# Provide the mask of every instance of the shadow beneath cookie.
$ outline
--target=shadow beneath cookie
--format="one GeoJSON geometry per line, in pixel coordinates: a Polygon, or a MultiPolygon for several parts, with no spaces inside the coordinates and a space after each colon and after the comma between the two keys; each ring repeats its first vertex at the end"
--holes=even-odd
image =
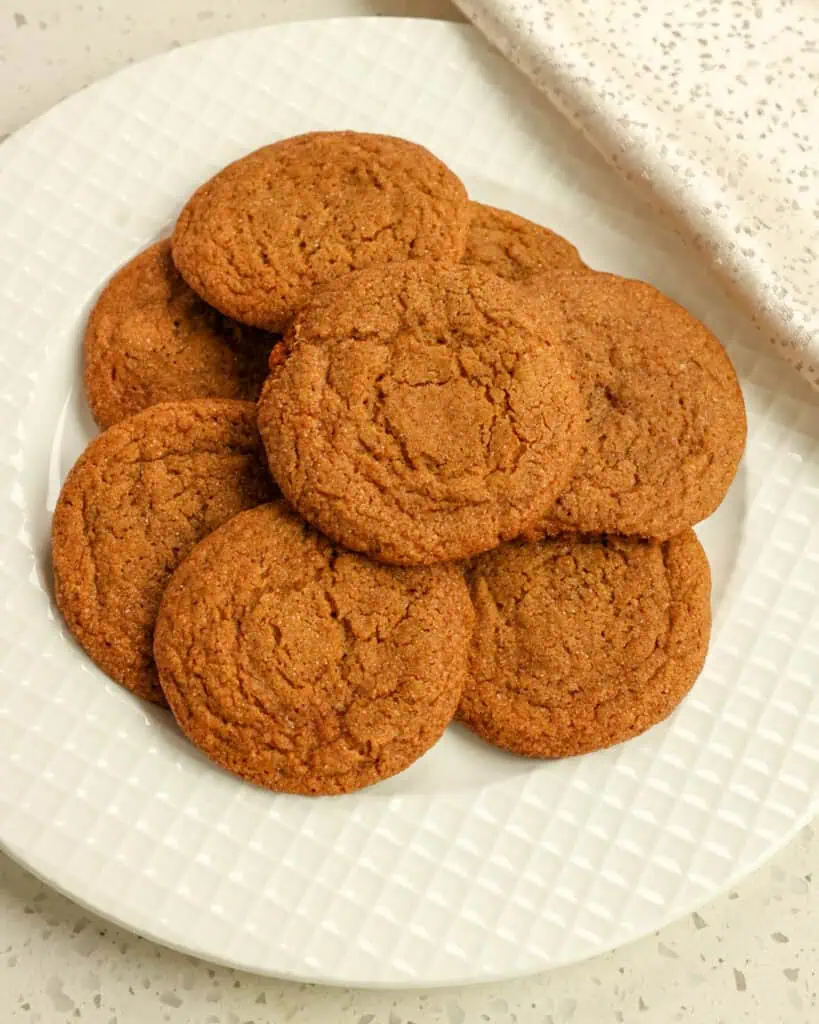
{"type": "Polygon", "coordinates": [[[375,797],[387,797],[450,794],[481,790],[486,786],[528,774],[535,768],[543,766],[543,762],[529,760],[495,748],[483,741],[458,722],[450,725],[441,740],[418,761],[405,771],[370,788],[363,795],[375,797]]]}
{"type": "Polygon", "coordinates": [[[154,736],[165,752],[170,753],[177,763],[182,759],[199,769],[206,767],[215,770],[222,771],[188,740],[177,724],[170,710],[126,694],[127,698],[138,701],[142,712],[154,736]]]}
{"type": "Polygon", "coordinates": [[[707,554],[711,569],[711,604],[714,620],[719,621],[740,556],[746,533],[744,527],[747,511],[747,493],[748,481],[746,467],[742,463],[736,477],[723,502],[714,514],[696,527],[696,532],[707,554]]]}

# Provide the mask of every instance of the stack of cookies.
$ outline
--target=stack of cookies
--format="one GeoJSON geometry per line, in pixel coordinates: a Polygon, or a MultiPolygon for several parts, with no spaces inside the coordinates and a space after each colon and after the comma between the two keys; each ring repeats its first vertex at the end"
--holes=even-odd
{"type": "Polygon", "coordinates": [[[273,790],[314,795],[349,792],[400,772],[432,746],[454,718],[502,749],[544,759],[585,753],[629,739],[670,714],[697,678],[706,654],[710,625],[708,563],[691,527],[716,510],[733,478],[745,444],[745,412],[734,369],[718,340],[685,310],[647,284],[590,270],[567,240],[514,214],[471,202],[457,176],[427,150],[402,139],[346,132],[308,134],[269,145],[225,168],[187,200],[171,237],[138,255],[109,281],[90,315],[84,346],[86,396],[102,434],[84,451],[64,485],[52,523],[56,601],[73,636],[108,675],[138,696],[169,707],[184,733],[218,765],[273,790]]]}

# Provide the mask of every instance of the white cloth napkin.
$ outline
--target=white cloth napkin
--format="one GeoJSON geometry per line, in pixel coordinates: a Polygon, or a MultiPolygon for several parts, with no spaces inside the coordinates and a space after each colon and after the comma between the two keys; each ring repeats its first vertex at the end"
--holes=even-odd
{"type": "Polygon", "coordinates": [[[755,317],[775,344],[813,385],[819,389],[819,0],[612,0],[455,0],[468,18],[564,112],[621,173],[650,189],[679,218],[695,242],[750,302],[755,317]]]}

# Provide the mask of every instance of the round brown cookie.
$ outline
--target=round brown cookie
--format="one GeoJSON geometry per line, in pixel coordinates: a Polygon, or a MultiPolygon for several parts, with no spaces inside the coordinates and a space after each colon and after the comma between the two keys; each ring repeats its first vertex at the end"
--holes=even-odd
{"type": "Polygon", "coordinates": [[[709,516],[719,505],[735,475],[746,441],[746,418],[742,394],[731,361],[716,337],[687,311],[647,283],[588,271],[533,279],[544,315],[552,315],[575,360],[577,374],[586,402],[587,440],[573,477],[539,528],[554,535],[565,530],[668,538],[709,516]]]}
{"type": "Polygon", "coordinates": [[[173,257],[185,280],[212,305],[240,321],[278,331],[286,325],[316,285],[370,265],[411,258],[457,261],[462,257],[469,217],[468,199],[462,182],[427,149],[407,141],[387,136],[347,132],[318,132],[287,139],[263,148],[231,164],[204,185],[190,199],[179,217],[173,238],[173,257]]]}
{"type": "Polygon", "coordinates": [[[52,553],[57,603],[73,636],[102,670],[137,695],[164,704],[152,656],[152,632],[162,593],[170,574],[198,541],[240,511],[269,500],[275,492],[264,465],[252,403],[205,399],[157,405],[113,426],[91,443],[72,469],[62,489],[52,522],[52,553]]]}
{"type": "Polygon", "coordinates": [[[710,633],[710,573],[707,559],[692,530],[665,542],[569,535],[532,544],[514,543],[477,558],[468,573],[476,615],[469,674],[457,716],[490,743],[523,755],[550,758],[576,755],[617,744],[646,730],[669,715],[691,687],[703,666],[710,633]]]}
{"type": "Polygon", "coordinates": [[[341,551],[297,518],[282,502],[245,512],[203,541],[173,575],[164,596],[155,634],[155,656],[168,702],[183,731],[206,754],[225,769],[273,790],[312,795],[348,793],[401,772],[437,741],[454,715],[463,686],[473,618],[467,587],[457,566],[400,569],[379,565],[357,554],[341,551]]]}
{"type": "Polygon", "coordinates": [[[340,544],[393,564],[427,564],[470,556],[516,536],[544,515],[572,472],[581,440],[583,404],[560,342],[535,315],[516,287],[482,268],[410,262],[365,270],[323,288],[302,312],[275,359],[259,403],[259,426],[273,474],[286,497],[306,519],[340,544]]]}
{"type": "Polygon", "coordinates": [[[235,323],[208,307],[183,281],[171,259],[169,239],[153,245],[128,262],[110,280],[91,312],[84,340],[84,380],[86,396],[96,423],[103,429],[158,402],[208,397],[256,401],[267,372],[267,357],[276,338],[267,333],[235,323]]]}
{"type": "Polygon", "coordinates": [[[536,274],[585,267],[576,248],[561,236],[544,227],[511,212],[476,202],[470,202],[472,216],[467,236],[465,252],[462,263],[481,266],[508,280],[522,282],[536,274]]]}

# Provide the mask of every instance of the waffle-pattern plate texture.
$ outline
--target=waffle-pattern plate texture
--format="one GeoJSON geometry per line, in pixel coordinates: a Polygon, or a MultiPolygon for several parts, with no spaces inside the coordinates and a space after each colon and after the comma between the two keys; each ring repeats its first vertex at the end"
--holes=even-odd
{"type": "Polygon", "coordinates": [[[508,977],[591,956],[646,933],[711,898],[778,848],[815,810],[819,792],[819,402],[683,245],[528,86],[467,27],[434,22],[365,19],[304,23],[231,36],[176,51],[125,71],[71,98],[0,146],[0,838],[9,852],[64,892],[120,923],[169,945],[256,971],[350,985],[425,986],[508,977]],[[708,322],[728,346],[742,379],[750,420],[749,452],[724,506],[699,530],[713,564],[715,629],[707,668],[672,720],[620,748],[557,763],[530,762],[495,751],[456,727],[410,771],[356,796],[314,800],[265,793],[214,768],[180,737],[167,713],[134,700],[96,670],[68,636],[52,603],[49,561],[49,521],[61,480],[94,431],[78,383],[84,315],[103,282],[119,264],[166,229],[189,192],[225,162],[269,140],[314,128],[356,128],[404,135],[430,146],[462,175],[474,196],[540,220],[573,239],[591,265],[652,280],[708,322]]]}

